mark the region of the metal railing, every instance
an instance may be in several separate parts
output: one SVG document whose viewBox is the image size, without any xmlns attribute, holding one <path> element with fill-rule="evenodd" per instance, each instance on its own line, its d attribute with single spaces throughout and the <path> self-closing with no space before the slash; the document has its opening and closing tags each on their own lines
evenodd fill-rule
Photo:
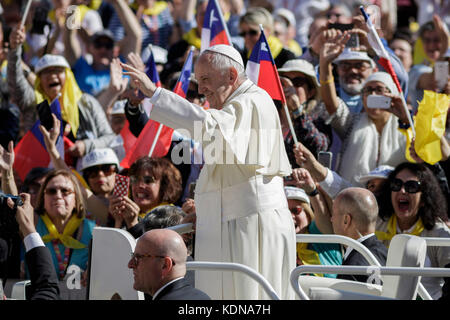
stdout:
<svg viewBox="0 0 450 320">
<path fill-rule="evenodd" d="M 430 268 L 408 267 L 385 267 L 363 266 L 340 266 L 306 265 L 298 266 L 291 272 L 290 281 L 292 286 L 301 299 L 306 300 L 311 300 L 298 283 L 298 277 L 304 273 L 326 273 L 349 274 L 368 275 L 373 274 L 375 268 L 377 269 L 377 273 L 381 275 L 415 276 L 440 277 L 450 277 L 450 268 Z"/>
<path fill-rule="evenodd" d="M 234 271 L 241 272 L 249 276 L 260 284 L 272 300 L 280 300 L 280 298 L 275 291 L 268 281 L 260 274 L 246 265 L 235 263 L 217 262 L 195 261 L 190 261 L 186 263 L 187 270 L 204 270 L 215 271 L 219 270 L 224 271 Z"/>
<path fill-rule="evenodd" d="M 374 265 L 380 267 L 381 265 L 375 257 L 370 251 L 370 250 L 361 243 L 351 238 L 345 236 L 332 234 L 297 234 L 296 236 L 297 242 L 318 243 L 337 243 L 349 246 L 363 255 L 370 265 Z M 421 298 L 425 300 L 433 300 L 429 293 L 421 283 L 419 283 L 418 293 Z M 442 242 L 440 238 L 423 238 L 427 241 L 427 245 L 439 245 L 443 243 L 446 245 L 450 246 L 450 241 Z"/>
</svg>

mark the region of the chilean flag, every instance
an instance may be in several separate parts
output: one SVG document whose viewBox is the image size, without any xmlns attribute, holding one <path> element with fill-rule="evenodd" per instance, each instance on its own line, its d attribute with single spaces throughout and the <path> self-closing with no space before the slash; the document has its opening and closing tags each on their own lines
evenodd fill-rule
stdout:
<svg viewBox="0 0 450 320">
<path fill-rule="evenodd" d="M 180 96 L 184 98 L 186 98 L 186 97 L 188 90 L 193 63 L 193 53 L 194 49 L 192 46 L 191 49 L 186 60 L 178 80 L 173 91 Z"/>
<path fill-rule="evenodd" d="M 253 81 L 258 86 L 268 92 L 272 99 L 279 100 L 285 105 L 286 101 L 279 77 L 278 72 L 263 30 L 262 30 L 259 40 L 255 45 L 246 66 L 246 73 L 249 79 Z"/>
<path fill-rule="evenodd" d="M 22 138 L 14 149 L 15 159 L 13 167 L 19 175 L 23 182 L 26 176 L 33 167 L 48 167 L 51 165 L 50 158 L 46 149 L 43 136 L 39 128 L 40 122 L 38 119 L 33 126 Z M 63 123 L 58 99 L 55 99 L 50 106 L 51 112 L 54 113 L 61 122 L 60 135 L 57 141 L 57 147 L 61 156 L 64 157 L 64 144 L 67 143 L 63 137 Z"/>
<path fill-rule="evenodd" d="M 201 33 L 201 52 L 210 47 L 215 45 L 220 44 L 232 45 L 231 38 L 228 31 L 224 18 L 219 5 L 218 6 L 217 0 L 209 0 L 205 14 L 204 20 Z"/>
<path fill-rule="evenodd" d="M 388 54 L 380 39 L 376 30 L 371 20 L 368 15 L 365 11 L 361 5 L 360 9 L 364 17 L 367 26 L 369 30 L 367 37 L 370 44 L 375 52 L 379 58 L 379 63 L 384 68 L 386 72 L 390 74 L 394 82 L 398 89 L 399 93 L 403 93 L 397 76 L 392 65 Z"/>
</svg>

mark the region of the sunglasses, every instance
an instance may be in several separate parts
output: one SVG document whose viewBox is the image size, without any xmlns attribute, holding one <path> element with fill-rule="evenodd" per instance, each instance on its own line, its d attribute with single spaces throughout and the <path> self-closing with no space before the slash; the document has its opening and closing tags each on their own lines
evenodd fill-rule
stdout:
<svg viewBox="0 0 450 320">
<path fill-rule="evenodd" d="M 115 172 L 116 172 L 116 166 L 114 165 L 109 164 L 105 164 L 103 165 L 95 166 L 88 168 L 84 170 L 85 174 L 88 178 L 96 178 L 99 174 L 100 171 L 102 171 L 106 177 L 107 176 L 108 176 Z"/>
<path fill-rule="evenodd" d="M 53 196 L 57 194 L 59 190 L 61 193 L 64 197 L 69 195 L 73 193 L 74 193 L 74 191 L 70 189 L 66 188 L 48 188 L 44 190 L 45 194 Z"/>
<path fill-rule="evenodd" d="M 301 87 L 305 85 L 307 85 L 309 89 L 311 87 L 310 83 L 308 79 L 304 77 L 296 77 L 291 79 L 290 79 L 294 86 L 297 87 Z"/>
<path fill-rule="evenodd" d="M 135 266 L 138 266 L 140 260 L 147 257 L 150 258 L 165 258 L 165 256 L 161 256 L 148 254 L 139 254 L 131 252 L 131 260 Z M 173 261 L 173 265 L 175 264 Z"/>
<path fill-rule="evenodd" d="M 367 86 L 369 87 L 365 87 L 362 91 L 363 94 L 369 95 L 373 93 L 374 92 L 378 95 L 382 95 L 386 93 L 389 93 L 389 91 L 387 88 L 379 86 L 375 87 L 373 87 Z"/>
<path fill-rule="evenodd" d="M 360 71 L 364 71 L 368 69 L 371 66 L 367 63 L 362 63 L 364 62 L 356 63 L 340 62 L 339 64 L 338 62 L 338 67 L 344 70 L 345 71 L 355 68 Z"/>
<path fill-rule="evenodd" d="M 94 47 L 97 49 L 103 48 L 102 47 L 111 50 L 109 49 L 113 49 L 114 43 L 110 41 L 105 42 L 99 41 L 101 42 L 94 42 Z"/>
<path fill-rule="evenodd" d="M 197 93 L 199 92 L 195 90 L 188 90 L 186 95 L 186 99 L 193 99 L 198 98 L 200 100 L 204 100 L 205 98 L 205 96 L 201 94 Z"/>
<path fill-rule="evenodd" d="M 142 182 L 147 185 L 149 185 L 155 182 L 157 180 L 152 176 L 143 176 L 141 177 L 131 176 L 130 179 L 131 184 L 136 184 L 140 182 Z"/>
<path fill-rule="evenodd" d="M 401 190 L 402 186 L 404 186 L 405 191 L 408 193 L 416 193 L 420 191 L 421 191 L 421 184 L 419 181 L 411 180 L 404 182 L 399 179 L 395 179 L 391 181 L 390 186 L 391 191 L 397 192 Z"/>
<path fill-rule="evenodd" d="M 259 33 L 259 31 L 251 29 L 248 31 L 243 31 L 238 35 L 244 38 L 245 38 L 247 34 L 248 35 L 254 37 L 258 35 Z"/>
</svg>

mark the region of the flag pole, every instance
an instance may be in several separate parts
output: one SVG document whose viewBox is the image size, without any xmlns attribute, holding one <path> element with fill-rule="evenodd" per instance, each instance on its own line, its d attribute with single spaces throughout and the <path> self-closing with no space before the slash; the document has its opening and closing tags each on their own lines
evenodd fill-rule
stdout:
<svg viewBox="0 0 450 320">
<path fill-rule="evenodd" d="M 28 1 L 25 8 L 24 14 L 21 21 L 20 26 L 21 29 L 25 24 L 30 8 L 31 4 L 33 0 L 28 0 Z"/>
<path fill-rule="evenodd" d="M 164 125 L 160 123 L 158 129 L 158 130 L 154 139 L 152 143 L 151 150 L 150 148 L 149 155 L 147 155 L 151 158 L 157 142 L 161 133 L 163 126 Z"/>
<path fill-rule="evenodd" d="M 286 100 L 284 96 L 284 92 L 282 87 L 281 82 L 279 78 L 278 71 L 276 72 L 278 80 L 277 78 L 277 84 L 282 95 L 284 99 L 283 100 L 285 101 L 282 101 L 284 110 L 285 112 L 289 127 L 294 141 L 294 145 L 296 145 L 298 144 L 298 140 L 295 132 L 293 126 L 289 111 L 287 105 Z M 262 24 L 260 24 L 260 29 L 263 34 L 264 30 Z M 271 51 L 270 53 L 270 48 L 268 48 L 269 50 L 270 55 L 272 56 Z"/>
<path fill-rule="evenodd" d="M 374 39 L 385 57 L 389 57 L 384 46 L 381 41 L 369 16 L 364 9 L 364 6 L 360 5 L 360 11 L 361 11 L 367 24 L 375 39 Z M 407 116 L 411 129 L 412 129 L 413 137 L 416 135 L 414 126 L 411 115 L 407 106 L 406 99 L 405 101 L 404 95 L 400 86 L 398 79 L 394 79 L 394 77 L 390 74 L 392 78 L 398 89 L 402 103 L 402 105 Z M 395 72 L 392 68 L 392 71 L 395 75 Z M 388 58 L 389 64 L 390 62 Z"/>
</svg>

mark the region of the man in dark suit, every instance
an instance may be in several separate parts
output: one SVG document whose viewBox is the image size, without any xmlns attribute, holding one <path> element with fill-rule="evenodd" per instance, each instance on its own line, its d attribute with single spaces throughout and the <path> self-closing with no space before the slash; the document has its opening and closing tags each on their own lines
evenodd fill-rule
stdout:
<svg viewBox="0 0 450 320">
<path fill-rule="evenodd" d="M 360 242 L 369 249 L 383 266 L 386 264 L 387 254 L 387 249 L 382 242 L 377 239 L 374 232 L 378 215 L 378 208 L 377 201 L 373 193 L 366 189 L 360 188 L 347 188 L 340 192 L 336 197 L 333 203 L 333 211 L 331 220 L 334 233 L 352 238 Z M 344 255 L 342 265 L 364 266 L 368 264 L 367 260 L 358 252 L 348 247 Z M 369 276 L 364 275 L 338 275 L 338 279 L 343 279 L 366 282 Z"/>
<path fill-rule="evenodd" d="M 60 300 L 57 274 L 53 265 L 50 252 L 43 242 L 40 236 L 36 231 L 34 223 L 34 210 L 30 202 L 30 195 L 25 193 L 20 194 L 25 203 L 22 206 L 18 206 L 16 210 L 16 218 L 19 228 L 24 240 L 24 244 L 26 251 L 25 257 L 30 275 L 31 286 L 27 289 L 26 294 L 27 300 Z M 11 198 L 8 198 L 7 203 L 10 208 L 14 208 L 14 203 Z"/>
<path fill-rule="evenodd" d="M 186 272 L 186 267 L 187 249 L 183 239 L 179 234 L 171 230 L 165 229 L 154 229 L 145 233 L 138 239 L 134 253 L 128 264 L 128 268 L 133 269 L 134 279 L 134 289 L 141 291 L 151 296 L 153 300 L 210 300 L 210 297 L 203 292 L 191 286 L 185 278 Z"/>
</svg>

